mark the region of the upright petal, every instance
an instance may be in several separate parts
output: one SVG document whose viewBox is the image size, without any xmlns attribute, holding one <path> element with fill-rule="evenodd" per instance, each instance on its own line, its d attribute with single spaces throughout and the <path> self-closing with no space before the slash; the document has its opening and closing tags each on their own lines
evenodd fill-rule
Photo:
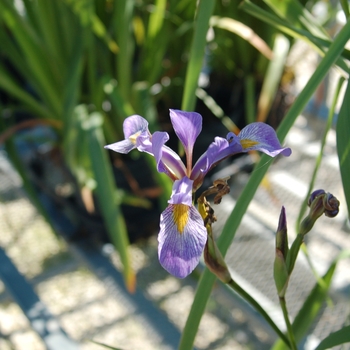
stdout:
<svg viewBox="0 0 350 350">
<path fill-rule="evenodd" d="M 265 153 L 273 157 L 277 156 L 279 154 L 286 156 L 291 156 L 291 149 L 282 147 L 277 137 L 275 130 L 270 126 L 264 123 L 256 122 L 248 125 L 242 129 L 238 136 L 239 141 L 243 148 L 243 152 L 247 152 L 253 150 L 257 150 Z M 226 136 L 229 139 L 236 136 L 230 133 Z"/>
<path fill-rule="evenodd" d="M 161 215 L 160 230 L 158 237 L 159 246 L 158 251 L 159 260 L 164 269 L 176 277 L 180 278 L 184 278 L 191 273 L 198 264 L 206 242 L 207 234 L 202 218 L 197 210 L 194 206 L 188 206 L 184 204 L 170 204 Z"/>
<path fill-rule="evenodd" d="M 184 146 L 188 162 L 192 162 L 192 158 L 193 148 L 195 142 L 198 136 L 202 129 L 202 116 L 195 112 L 187 112 L 179 110 L 174 110 L 170 109 L 170 115 L 171 121 L 175 132 L 183 145 Z"/>
</svg>

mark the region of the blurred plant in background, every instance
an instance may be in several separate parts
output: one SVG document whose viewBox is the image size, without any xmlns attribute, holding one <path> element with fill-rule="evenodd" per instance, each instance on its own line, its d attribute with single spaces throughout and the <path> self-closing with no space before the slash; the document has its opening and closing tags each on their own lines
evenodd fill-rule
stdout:
<svg viewBox="0 0 350 350">
<path fill-rule="evenodd" d="M 350 25 L 347 21 L 338 33 L 328 33 L 324 26 L 333 20 L 337 12 L 330 2 L 285 0 L 244 1 L 142 0 L 0 0 L 0 87 L 1 95 L 0 142 L 5 142 L 8 155 L 22 177 L 28 195 L 56 232 L 67 236 L 105 230 L 117 249 L 124 267 L 124 277 L 129 290 L 135 289 L 135 277 L 127 250 L 133 226 L 127 220 L 128 207 L 146 211 L 144 217 L 149 218 L 150 231 L 154 230 L 152 218 L 159 218 L 159 208 L 164 208 L 171 193 L 171 181 L 157 172 L 156 163 L 146 155 L 108 155 L 102 146 L 123 139 L 123 122 L 129 115 L 138 114 L 147 120 L 151 132 L 160 129 L 169 131 L 168 109 L 173 108 L 200 112 L 208 129 L 219 127 L 236 133 L 247 124 L 256 121 L 266 121 L 278 128 L 277 134 L 281 143 L 334 63 L 341 75 L 329 115 L 328 128 L 323 136 L 324 141 L 331 125 L 340 89 L 349 74 L 348 61 L 350 54 L 345 45 L 350 36 Z M 293 84 L 293 72 L 284 64 L 295 39 L 305 40 L 322 58 L 318 67 L 302 91 L 291 106 L 290 88 Z M 257 188 L 269 167 L 266 156 L 262 156 L 230 217 L 217 243 L 217 249 L 224 255 Z M 344 189 L 348 207 L 350 202 L 350 184 L 346 179 L 350 171 L 349 145 L 350 135 L 349 112 L 350 90 L 348 86 L 337 121 L 337 144 Z M 181 349 L 192 349 L 195 334 L 216 277 L 206 269 L 200 280 L 197 292 L 180 345 Z M 319 4 L 329 6 L 320 22 L 309 13 Z M 318 169 L 316 164 L 308 195 L 300 212 L 300 220 L 304 214 L 308 197 Z M 341 10 L 348 19 L 349 6 L 347 1 L 340 0 Z M 138 178 L 135 164 L 140 162 L 143 174 Z M 70 224 L 61 224 L 64 217 Z M 65 216 L 59 215 L 58 207 Z M 150 214 L 153 208 L 157 215 Z"/>
</svg>

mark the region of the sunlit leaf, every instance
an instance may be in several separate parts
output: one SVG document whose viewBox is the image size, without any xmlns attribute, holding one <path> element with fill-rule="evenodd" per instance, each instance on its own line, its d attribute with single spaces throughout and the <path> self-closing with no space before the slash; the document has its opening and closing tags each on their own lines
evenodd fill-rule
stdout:
<svg viewBox="0 0 350 350">
<path fill-rule="evenodd" d="M 332 333 L 324 339 L 320 343 L 315 350 L 322 350 L 329 349 L 342 344 L 350 342 L 350 326 L 345 326 L 347 327 L 344 327 L 338 331 Z"/>
<path fill-rule="evenodd" d="M 254 31 L 245 24 L 231 18 L 214 16 L 210 20 L 210 26 L 211 26 L 227 30 L 239 36 L 248 42 L 253 46 L 266 57 L 269 59 L 272 59 L 273 55 L 272 51 L 265 41 L 260 38 Z"/>
<path fill-rule="evenodd" d="M 337 146 L 340 168 L 345 197 L 346 199 L 349 216 L 350 218 L 350 184 L 349 180 L 350 168 L 350 84 L 348 83 L 343 102 L 339 113 L 338 118 L 336 129 L 337 139 Z"/>
</svg>

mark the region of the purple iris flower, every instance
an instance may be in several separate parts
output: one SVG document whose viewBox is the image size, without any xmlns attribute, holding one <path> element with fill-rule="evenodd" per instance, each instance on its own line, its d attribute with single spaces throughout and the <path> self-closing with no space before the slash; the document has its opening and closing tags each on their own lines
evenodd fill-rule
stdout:
<svg viewBox="0 0 350 350">
<path fill-rule="evenodd" d="M 170 139 L 166 132 L 156 132 L 151 134 L 148 128 L 148 122 L 140 116 L 136 115 L 131 116 L 126 119 L 123 126 L 125 140 L 105 146 L 105 148 L 121 153 L 127 153 L 136 148 L 140 151 L 149 153 L 155 157 L 158 171 L 166 174 L 174 181 L 172 194 L 168 202 L 168 206 L 161 215 L 160 224 L 158 254 L 160 263 L 168 272 L 177 277 L 183 278 L 190 274 L 197 265 L 204 248 L 207 238 L 207 233 L 201 216 L 193 204 L 193 194 L 202 184 L 205 176 L 214 166 L 224 159 L 234 154 L 256 150 L 261 151 L 273 157 L 279 154 L 286 156 L 291 154 L 290 148 L 283 148 L 280 144 L 273 128 L 266 124 L 257 122 L 248 125 L 237 135 L 229 132 L 226 138 L 216 137 L 207 150 L 193 166 L 193 148 L 196 140 L 202 129 L 202 116 L 195 112 L 188 112 L 177 110 L 170 110 L 170 118 L 175 132 L 184 147 L 186 158 L 185 165 L 177 153 L 164 144 Z"/>
</svg>

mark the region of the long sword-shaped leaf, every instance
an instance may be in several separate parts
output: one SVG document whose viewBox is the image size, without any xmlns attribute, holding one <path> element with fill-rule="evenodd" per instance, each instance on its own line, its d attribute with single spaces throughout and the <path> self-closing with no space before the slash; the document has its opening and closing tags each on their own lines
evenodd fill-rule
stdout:
<svg viewBox="0 0 350 350">
<path fill-rule="evenodd" d="M 117 77 L 122 97 L 128 101 L 130 97 L 132 76 L 132 68 L 134 45 L 131 29 L 132 18 L 134 5 L 134 0 L 119 0 L 115 2 L 114 21 L 115 34 L 119 48 L 118 54 L 116 58 L 116 63 Z"/>
<path fill-rule="evenodd" d="M 143 47 L 143 51 L 141 57 L 142 62 L 141 69 L 141 73 L 140 78 L 145 80 L 151 85 L 155 83 L 158 80 L 163 68 L 162 61 L 164 58 L 168 44 L 172 37 L 168 31 L 167 27 L 164 23 L 167 7 L 167 0 L 156 0 L 154 8 L 149 17 L 147 33 Z"/>
<path fill-rule="evenodd" d="M 103 147 L 105 143 L 102 130 L 102 116 L 96 112 L 88 116 L 89 117 L 83 123 L 83 128 L 86 132 L 88 143 L 88 150 L 94 176 L 97 186 L 95 191 L 111 240 L 117 249 L 120 255 L 124 270 L 123 272 L 126 285 L 129 291 L 134 291 L 136 281 L 135 274 L 132 268 L 128 251 L 129 242 L 125 222 L 119 206 L 117 195 L 116 187 L 113 176 L 111 165 L 106 152 Z"/>
<path fill-rule="evenodd" d="M 89 1 L 81 0 L 64 0 L 71 8 L 80 20 L 82 27 L 89 27 L 93 33 L 104 41 L 111 52 L 116 53 L 118 52 L 119 48 L 117 44 L 110 35 L 105 25 L 95 13 L 93 7 L 93 2 Z"/>
<path fill-rule="evenodd" d="M 345 197 L 346 199 L 349 217 L 350 217 L 350 183 L 349 179 L 350 169 L 350 86 L 349 81 L 348 83 L 344 98 L 339 114 L 336 128 L 337 142 L 337 146 L 340 168 L 341 174 Z"/>
<path fill-rule="evenodd" d="M 13 79 L 13 78 L 9 76 L 4 68 L 0 64 L 0 88 L 4 90 L 15 98 L 21 103 L 22 103 L 33 113 L 39 117 L 44 118 L 50 119 L 54 119 L 57 117 L 50 112 L 47 108 L 42 105 L 27 92 L 20 87 Z"/>
<path fill-rule="evenodd" d="M 342 29 L 315 71 L 313 75 L 297 98 L 279 127 L 277 134 L 282 142 L 298 116 L 302 111 L 318 86 L 341 53 L 350 35 L 350 21 Z M 261 158 L 237 202 L 235 207 L 228 219 L 225 225 L 222 233 L 218 241 L 218 246 L 223 254 L 225 255 L 235 235 L 237 229 L 259 185 L 267 171 L 271 163 L 268 156 L 264 155 Z M 179 350 L 192 349 L 197 330 L 213 285 L 216 277 L 206 268 L 200 279 L 195 297 L 183 331 Z"/>
<path fill-rule="evenodd" d="M 322 340 L 315 350 L 322 350 L 329 349 L 342 344 L 346 343 L 350 343 L 350 326 L 347 326 L 335 332 L 330 334 L 329 336 Z"/>
<path fill-rule="evenodd" d="M 241 9 L 265 22 L 269 24 L 286 34 L 294 38 L 302 40 L 308 43 L 317 52 L 322 56 L 324 55 L 325 48 L 327 48 L 331 45 L 332 41 L 322 38 L 316 36 L 306 30 L 295 27 L 285 20 L 273 14 L 266 11 L 254 4 L 249 0 L 244 0 L 241 5 Z M 337 63 L 343 70 L 348 72 L 349 70 L 342 57 L 338 59 Z M 343 48 L 342 56 L 348 59 L 350 58 L 350 52 L 345 48 Z"/>
<path fill-rule="evenodd" d="M 297 0 L 286 0 L 282 1 L 276 0 L 263 0 L 273 11 L 286 20 L 297 27 L 305 29 L 315 36 L 326 39 L 331 39 L 326 31 L 316 20 L 306 8 Z"/>
<path fill-rule="evenodd" d="M 197 11 L 197 16 L 195 22 L 194 33 L 190 51 L 190 59 L 188 63 L 185 82 L 184 92 L 182 102 L 182 110 L 194 110 L 196 98 L 196 90 L 198 85 L 198 81 L 203 62 L 205 51 L 207 33 L 209 26 L 209 21 L 214 9 L 215 1 L 213 0 L 200 0 Z"/>
<path fill-rule="evenodd" d="M 258 102 L 258 113 L 256 121 L 261 122 L 265 122 L 274 100 L 276 95 L 277 90 L 281 80 L 283 74 L 285 63 L 289 50 L 290 45 L 288 40 L 285 36 L 281 34 L 276 34 L 275 41 L 273 51 L 273 58 L 270 62 L 266 73 Z"/>
<path fill-rule="evenodd" d="M 40 44 L 40 40 L 33 29 L 16 11 L 7 1 L 2 1 L 0 4 L 0 14 L 20 48 L 22 53 L 25 57 L 29 67 L 32 71 L 35 82 L 39 88 L 38 92 L 42 98 L 52 109 L 57 116 L 62 112 L 59 91 L 56 82 L 52 77 L 52 72 L 49 66 L 50 61 L 47 56 L 47 53 Z"/>
</svg>

